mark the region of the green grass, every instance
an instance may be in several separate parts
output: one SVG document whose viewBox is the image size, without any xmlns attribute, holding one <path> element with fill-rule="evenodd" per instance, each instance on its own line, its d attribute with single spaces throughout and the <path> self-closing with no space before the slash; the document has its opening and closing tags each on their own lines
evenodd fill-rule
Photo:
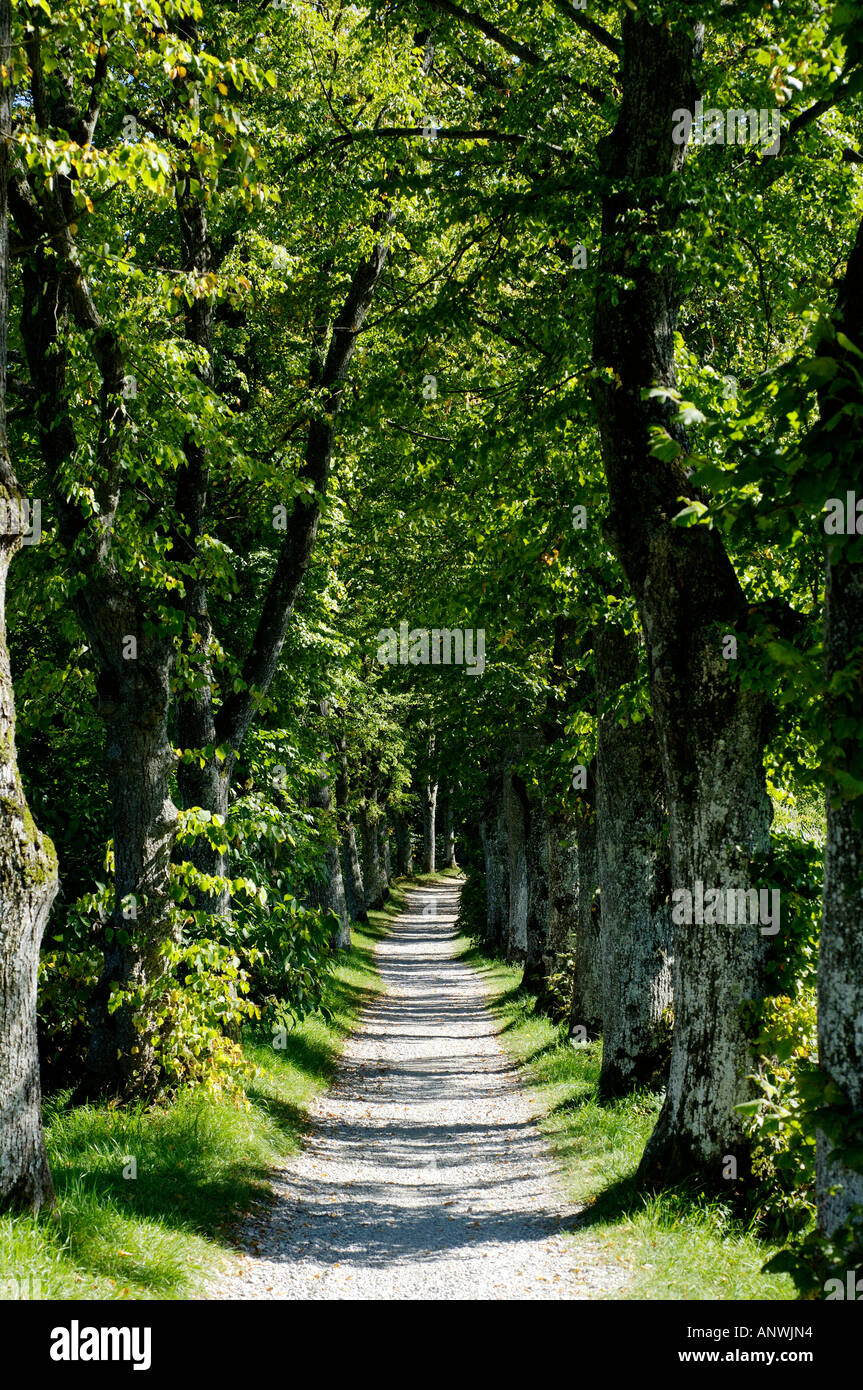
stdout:
<svg viewBox="0 0 863 1390">
<path fill-rule="evenodd" d="M 0 1296 L 91 1299 L 175 1299 L 204 1295 L 206 1279 L 224 1268 L 230 1253 L 230 1231 L 239 1216 L 266 1198 L 270 1172 L 300 1147 L 309 1101 L 329 1083 L 342 1048 L 366 1002 L 382 988 L 372 960 L 374 948 L 404 904 L 404 893 L 396 884 L 383 911 L 371 913 L 369 923 L 353 929 L 353 949 L 340 963 L 326 990 L 333 1023 L 314 1015 L 289 1034 L 286 1050 L 276 1051 L 264 1041 L 245 1043 L 245 1050 L 262 1074 L 247 1086 L 249 1106 L 199 1090 L 186 1092 L 169 1106 L 136 1112 L 108 1107 L 69 1107 L 63 1097 L 46 1103 L 46 1140 L 59 1203 L 53 1215 L 0 1218 Z M 124 1179 L 122 1168 L 134 1156 L 138 1176 Z"/>
<path fill-rule="evenodd" d="M 732 1216 L 725 1204 L 675 1190 L 650 1198 L 638 1193 L 632 1179 L 659 1109 L 660 1097 L 647 1092 L 603 1106 L 595 1099 L 601 1060 L 601 1042 L 573 1046 L 562 1029 L 533 1011 L 534 998 L 519 988 L 521 969 L 492 958 L 468 943 L 460 956 L 479 972 L 491 993 L 494 1011 L 503 1026 L 502 1041 L 522 1072 L 522 1083 L 535 1104 L 535 1116 L 559 1162 L 566 1187 L 573 1201 L 584 1208 L 573 1233 L 575 1260 L 581 1246 L 586 1260 L 611 1262 L 625 1274 L 625 1284 L 612 1297 L 627 1299 L 790 1299 L 796 1295 L 789 1276 L 761 1273 L 762 1265 L 776 1249 Z"/>
</svg>

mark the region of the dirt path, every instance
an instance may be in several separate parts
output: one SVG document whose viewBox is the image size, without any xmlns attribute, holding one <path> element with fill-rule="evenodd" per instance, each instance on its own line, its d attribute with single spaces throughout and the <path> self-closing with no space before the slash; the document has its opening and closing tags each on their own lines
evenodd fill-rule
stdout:
<svg viewBox="0 0 863 1390">
<path fill-rule="evenodd" d="M 477 974 L 455 959 L 456 884 L 409 890 L 409 904 L 376 956 L 387 991 L 372 1006 L 346 1050 L 333 1088 L 315 1103 L 311 1140 L 274 1183 L 275 1204 L 265 1217 L 250 1220 L 242 1233 L 236 1274 L 214 1288 L 211 1298 L 579 1299 L 608 1293 L 621 1282 L 620 1272 L 588 1256 L 560 1231 L 577 1214 L 559 1188 L 545 1143 L 532 1121 L 532 1108 L 502 1047 Z"/>
</svg>

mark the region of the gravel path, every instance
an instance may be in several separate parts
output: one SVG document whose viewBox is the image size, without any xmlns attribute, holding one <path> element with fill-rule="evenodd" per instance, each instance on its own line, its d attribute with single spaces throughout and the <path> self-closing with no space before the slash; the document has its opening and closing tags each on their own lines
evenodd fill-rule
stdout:
<svg viewBox="0 0 863 1390">
<path fill-rule="evenodd" d="M 377 960 L 387 992 L 373 1003 L 345 1051 L 333 1089 L 319 1097 L 312 1110 L 312 1134 L 303 1152 L 277 1176 L 272 1209 L 249 1220 L 240 1232 L 236 1274 L 214 1287 L 209 1297 L 236 1299 L 577 1299 L 610 1293 L 624 1281 L 622 1271 L 602 1263 L 594 1246 L 562 1234 L 562 1223 L 578 1215 L 559 1188 L 545 1142 L 532 1121 L 532 1104 L 519 1088 L 514 1068 L 504 1054 L 477 974 L 455 959 L 456 884 L 409 890 L 408 907 L 378 950 Z"/>
</svg>

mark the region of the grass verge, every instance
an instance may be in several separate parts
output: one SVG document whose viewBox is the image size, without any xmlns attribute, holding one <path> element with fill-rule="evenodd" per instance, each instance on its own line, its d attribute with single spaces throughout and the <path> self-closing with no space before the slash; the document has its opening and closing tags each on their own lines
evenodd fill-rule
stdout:
<svg viewBox="0 0 863 1390">
<path fill-rule="evenodd" d="M 333 1023 L 313 1015 L 289 1034 L 285 1050 L 277 1051 L 260 1039 L 243 1046 L 262 1074 L 247 1086 L 248 1105 L 198 1089 L 183 1093 L 170 1105 L 135 1112 L 111 1107 L 70 1107 L 63 1096 L 45 1103 L 46 1139 L 58 1200 L 54 1214 L 0 1217 L 0 1298 L 85 1299 L 171 1299 L 201 1296 L 207 1279 L 224 1267 L 231 1250 L 229 1235 L 236 1220 L 267 1193 L 269 1173 L 300 1147 L 310 1100 L 329 1083 L 343 1046 L 368 1000 L 382 988 L 373 961 L 374 948 L 404 904 L 404 893 L 396 883 L 384 910 L 370 913 L 369 923 L 354 927 L 352 951 L 341 960 L 326 990 Z"/>
<path fill-rule="evenodd" d="M 601 1058 L 601 1042 L 574 1046 L 559 1027 L 533 1011 L 534 997 L 520 988 L 521 970 L 489 956 L 466 940 L 460 957 L 479 972 L 489 991 L 493 1009 L 502 1024 L 502 1042 L 520 1069 L 522 1083 L 536 1103 L 536 1119 L 557 1158 L 569 1197 L 585 1208 L 572 1237 L 577 1243 L 586 1239 L 608 1259 L 625 1267 L 626 1283 L 613 1297 L 638 1300 L 793 1299 L 796 1291 L 789 1276 L 761 1273 L 761 1267 L 776 1249 L 731 1215 L 725 1205 L 676 1190 L 648 1198 L 637 1192 L 632 1179 L 659 1109 L 660 1098 L 648 1092 L 601 1106 L 596 1097 Z"/>
</svg>

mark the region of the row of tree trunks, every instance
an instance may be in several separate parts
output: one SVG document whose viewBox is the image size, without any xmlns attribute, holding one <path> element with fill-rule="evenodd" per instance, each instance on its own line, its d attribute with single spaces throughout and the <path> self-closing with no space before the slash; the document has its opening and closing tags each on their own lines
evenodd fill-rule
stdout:
<svg viewBox="0 0 863 1390">
<path fill-rule="evenodd" d="M 508 767 L 491 769 L 479 826 L 486 890 L 486 940 L 512 961 L 524 961 L 523 986 L 538 995 L 538 1007 L 560 1020 L 568 1018 L 572 1035 L 583 1041 L 605 1035 L 601 1092 L 606 1098 L 627 1093 L 639 1085 L 658 1085 L 665 1078 L 670 1043 L 671 997 L 669 858 L 660 759 L 651 721 L 621 722 L 605 708 L 614 694 L 638 675 L 638 638 L 611 627 L 596 642 L 596 697 L 599 716 L 598 751 L 575 801 L 564 800 L 549 814 L 545 803 Z"/>
</svg>

